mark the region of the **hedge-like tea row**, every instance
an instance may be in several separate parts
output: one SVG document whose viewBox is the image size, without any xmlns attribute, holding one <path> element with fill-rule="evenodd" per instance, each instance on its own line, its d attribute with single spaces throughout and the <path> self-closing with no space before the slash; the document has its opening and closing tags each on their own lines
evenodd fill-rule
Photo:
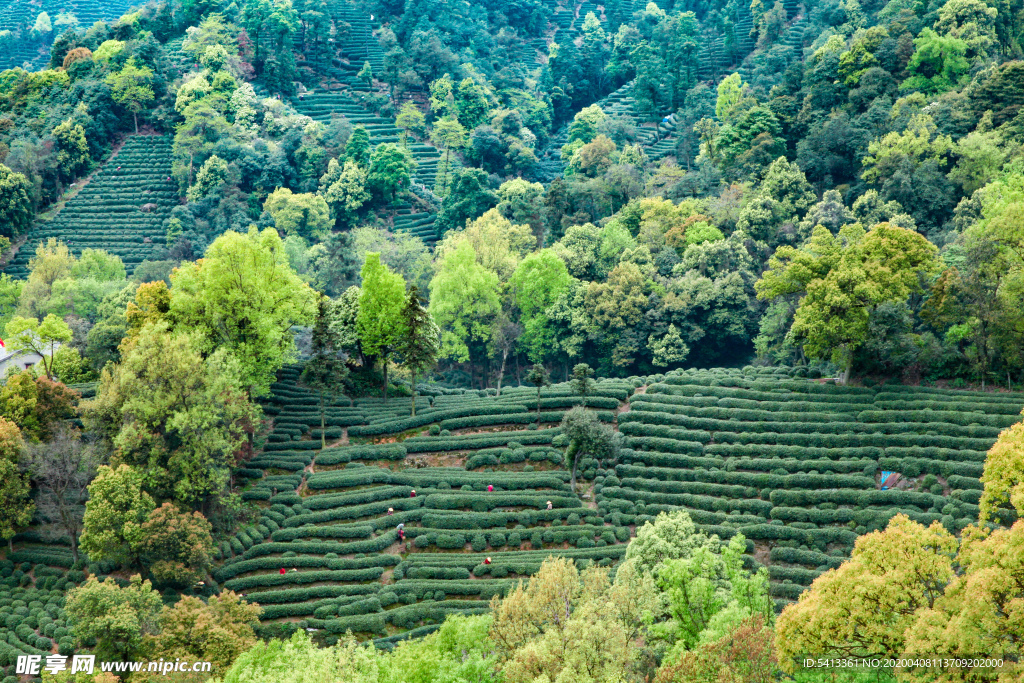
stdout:
<svg viewBox="0 0 1024 683">
<path fill-rule="evenodd" d="M 870 490 L 864 491 L 852 490 L 791 491 L 789 490 L 776 490 L 771 492 L 771 502 L 775 505 L 790 507 L 802 507 L 827 502 L 842 505 L 857 505 L 866 507 L 873 505 L 898 506 L 913 506 L 923 509 L 944 505 L 946 498 L 928 493 L 894 490 Z"/>
<path fill-rule="evenodd" d="M 711 511 L 736 511 L 749 513 L 764 517 L 768 515 L 772 507 L 772 503 L 754 498 L 722 498 L 706 495 L 683 493 L 674 494 L 668 493 L 659 493 L 636 490 L 620 487 L 605 487 L 602 492 L 605 497 L 637 502 L 684 506 Z"/>
<path fill-rule="evenodd" d="M 821 552 L 784 547 L 775 547 L 770 550 L 770 558 L 772 562 L 781 562 L 795 564 L 811 565 L 817 567 L 838 568 L 846 558 L 832 556 Z"/>
<path fill-rule="evenodd" d="M 306 556 L 284 557 L 265 556 L 252 559 L 235 558 L 213 572 L 214 579 L 222 583 L 236 576 L 250 572 L 276 572 L 281 568 L 300 568 L 329 569 L 334 571 L 347 570 L 361 570 L 369 568 L 394 566 L 398 564 L 399 558 L 393 555 L 383 555 L 351 559 L 324 555 L 308 555 Z"/>
<path fill-rule="evenodd" d="M 450 436 L 437 436 L 415 437 L 407 439 L 402 442 L 409 453 L 473 450 L 506 446 L 511 442 L 515 442 L 526 445 L 550 444 L 553 438 L 561 433 L 560 427 L 533 431 L 525 430 L 499 433 Z"/>
<path fill-rule="evenodd" d="M 978 402 L 951 400 L 947 401 L 925 400 L 880 400 L 876 399 L 874 406 L 875 410 L 924 411 L 954 411 L 958 412 L 1013 416 L 1019 420 L 1021 409 L 1024 405 L 1016 402 Z"/>
<path fill-rule="evenodd" d="M 305 498 L 303 504 L 307 510 L 319 510 L 345 507 L 398 498 L 407 498 L 411 489 L 407 486 L 378 486 L 371 488 L 336 494 L 322 494 Z M 287 522 L 284 526 L 291 526 Z"/>
<path fill-rule="evenodd" d="M 954 474 L 965 477 L 980 478 L 984 469 L 984 463 L 966 462 L 949 462 L 922 458 L 898 457 L 884 457 L 879 460 L 879 465 L 883 470 L 899 472 L 907 476 L 917 476 L 924 473 L 930 473 L 947 477 Z"/>
<path fill-rule="evenodd" d="M 495 492 L 466 494 L 461 493 L 435 494 L 428 496 L 426 500 L 426 507 L 437 509 L 458 509 L 467 508 L 479 512 L 485 512 L 498 507 L 509 507 L 513 506 L 532 507 L 539 509 L 546 509 L 547 501 L 551 501 L 554 508 L 582 508 L 579 499 L 548 494 L 506 493 Z"/>
<path fill-rule="evenodd" d="M 728 430 L 715 432 L 713 436 L 716 443 L 770 444 L 835 448 L 875 446 L 885 448 L 896 447 L 921 448 L 964 449 L 986 451 L 995 439 L 905 433 L 838 433 L 738 432 Z"/>
<path fill-rule="evenodd" d="M 619 431 L 626 435 L 656 437 L 685 441 L 698 442 L 706 445 L 711 440 L 712 435 L 705 431 L 678 429 L 668 426 L 651 424 L 644 421 L 646 414 L 630 412 L 619 414 L 617 420 Z"/>
<path fill-rule="evenodd" d="M 712 468 L 724 466 L 724 460 L 719 457 L 700 457 L 684 455 L 676 453 L 665 453 L 657 451 L 637 450 L 630 448 L 623 448 L 620 452 L 620 460 L 624 463 L 644 463 L 651 466 L 682 468 Z"/>
<path fill-rule="evenodd" d="M 324 449 L 316 456 L 316 464 L 326 466 L 362 460 L 384 460 L 399 461 L 404 459 L 407 452 L 405 447 L 401 444 L 388 444 L 384 445 L 373 445 L 340 447 Z"/>
<path fill-rule="evenodd" d="M 505 414 L 524 413 L 528 410 L 522 405 L 486 405 L 426 411 L 407 418 L 351 427 L 349 431 L 350 436 L 373 436 L 396 433 L 423 426 L 440 421 L 454 418 L 485 414 Z"/>
<path fill-rule="evenodd" d="M 288 572 L 283 575 L 279 573 L 258 574 L 230 580 L 224 583 L 224 588 L 235 591 L 295 584 L 313 583 L 330 581 L 334 582 L 349 581 L 355 582 L 374 581 L 378 580 L 384 571 L 383 566 L 370 568 L 353 570 Z M 258 596 L 258 593 L 251 593 L 249 597 Z"/>
<path fill-rule="evenodd" d="M 403 511 L 410 511 L 421 508 L 425 497 L 409 498 L 407 493 L 404 497 L 357 505 L 327 509 L 298 515 L 285 521 L 285 527 L 300 526 L 307 523 L 314 524 L 320 524 L 342 520 L 354 520 L 383 515 L 387 512 L 388 508 L 393 508 L 397 514 Z"/>
<path fill-rule="evenodd" d="M 857 415 L 857 420 L 863 423 L 905 422 L 924 423 L 933 423 L 937 421 L 947 424 L 966 426 L 985 426 L 994 427 L 1000 430 L 1010 426 L 1020 421 L 1020 415 L 990 415 L 982 413 L 973 412 L 926 410 L 908 410 L 896 411 L 874 410 L 865 410 Z"/>
<path fill-rule="evenodd" d="M 574 395 L 566 395 L 558 397 L 542 397 L 540 404 L 541 409 L 570 408 L 580 405 L 581 401 L 579 397 Z M 619 407 L 620 399 L 608 396 L 588 396 L 586 402 L 586 408 L 593 409 L 614 410 Z M 512 399 L 507 399 L 503 396 L 499 401 L 513 400 L 518 404 L 524 405 L 528 410 L 536 411 L 538 402 L 534 396 L 531 400 L 522 394 L 518 394 Z"/>
<path fill-rule="evenodd" d="M 877 447 L 863 447 L 831 448 L 800 446 L 781 446 L 761 444 L 711 444 L 705 447 L 705 454 L 736 457 L 765 458 L 789 458 L 801 460 L 808 459 L 826 459 L 839 460 L 868 458 L 877 460 L 883 453 L 882 449 Z"/>
<path fill-rule="evenodd" d="M 454 430 L 506 424 L 531 424 L 537 422 L 537 413 L 514 413 L 512 414 L 490 415 L 482 415 L 448 419 L 441 422 L 440 429 Z M 548 411 L 540 413 L 541 421 L 547 423 L 557 423 L 561 421 L 567 411 Z M 615 413 L 608 411 L 593 411 L 602 422 L 613 422 L 615 418 Z"/>
<path fill-rule="evenodd" d="M 316 490 L 321 489 L 331 489 L 346 488 L 358 486 L 366 486 L 372 484 L 391 484 L 393 475 L 388 471 L 375 467 L 360 467 L 315 473 L 308 476 L 306 484 L 308 488 Z"/>
<path fill-rule="evenodd" d="M 315 441 L 292 441 L 281 443 L 269 443 L 265 444 L 264 448 L 265 452 L 296 450 L 318 450 L 321 445 L 319 440 Z"/>
<path fill-rule="evenodd" d="M 373 526 L 349 525 L 316 526 L 309 525 L 300 527 L 292 527 L 274 531 L 271 536 L 272 541 L 283 542 L 306 538 L 352 539 L 357 538 L 370 538 L 374 531 Z"/>
</svg>

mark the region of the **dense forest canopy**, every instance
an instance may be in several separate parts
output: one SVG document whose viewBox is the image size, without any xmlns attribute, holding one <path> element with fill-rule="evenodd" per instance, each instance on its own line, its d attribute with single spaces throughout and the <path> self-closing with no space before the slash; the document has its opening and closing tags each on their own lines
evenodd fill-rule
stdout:
<svg viewBox="0 0 1024 683">
<path fill-rule="evenodd" d="M 165 202 L 146 202 L 157 181 L 135 184 L 119 211 L 152 211 L 130 227 L 144 245 L 118 252 L 135 282 L 166 276 L 180 263 L 200 257 L 219 234 L 274 226 L 299 277 L 333 298 L 358 285 L 365 254 L 373 252 L 428 299 L 442 332 L 442 367 L 450 381 L 492 387 L 507 370 L 539 361 L 562 372 L 584 358 L 606 375 L 646 373 L 678 366 L 825 361 L 845 372 L 1006 383 L 1022 382 L 1015 295 L 1019 265 L 1011 223 L 1020 176 L 1018 9 L 962 0 L 933 6 L 913 3 L 683 4 L 430 3 L 254 2 L 238 5 L 150 3 L 112 22 L 54 32 L 47 69 L 9 69 L 0 76 L 4 233 L 10 241 L 6 311 L 72 314 L 78 330 L 74 345 L 97 373 L 111 353 L 87 345 L 103 296 L 117 296 L 114 283 L 53 300 L 47 285 L 17 291 L 46 235 L 68 243 L 74 216 L 33 238 L 32 221 L 62 205 L 95 212 L 99 199 L 70 198 L 127 133 L 172 135 Z M 875 243 L 919 254 L 893 265 Z M 100 233 L 80 244 L 111 251 Z M 473 285 L 452 291 L 453 278 Z"/>
<path fill-rule="evenodd" d="M 89 0 L 10 1 L 0 7 L 0 300 L 4 372 L 0 395 L 0 594 L 0 668 L 22 657 L 88 651 L 110 659 L 189 657 L 213 662 L 221 681 L 311 680 L 424 681 L 766 681 L 792 674 L 801 655 L 1019 655 L 1021 492 L 1020 393 L 1024 378 L 1024 110 L 1024 5 L 1016 0 L 655 0 L 155 0 L 135 6 Z M 1015 681 L 1017 662 L 999 673 L 961 664 L 898 671 L 900 680 Z"/>
</svg>

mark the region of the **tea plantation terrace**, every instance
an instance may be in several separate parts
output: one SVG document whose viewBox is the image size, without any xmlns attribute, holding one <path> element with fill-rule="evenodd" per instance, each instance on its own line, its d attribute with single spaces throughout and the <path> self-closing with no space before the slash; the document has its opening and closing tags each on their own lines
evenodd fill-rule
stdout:
<svg viewBox="0 0 1024 683">
<path fill-rule="evenodd" d="M 264 632 L 274 633 L 303 622 L 332 636 L 348 630 L 390 642 L 414 629 L 433 625 L 452 612 L 472 613 L 486 610 L 490 597 L 505 590 L 512 578 L 530 575 L 549 554 L 566 554 L 579 562 L 612 565 L 621 558 L 631 530 L 611 528 L 596 515 L 591 493 L 582 498 L 569 488 L 569 474 L 561 467 L 563 443 L 557 426 L 566 410 L 579 401 L 562 385 L 542 392 L 539 428 L 536 390 L 529 388 L 506 389 L 500 397 L 478 392 L 450 392 L 423 385 L 433 395 L 420 397 L 416 417 L 409 416 L 409 399 L 333 400 L 325 419 L 329 448 L 321 449 L 318 397 L 297 384 L 298 368 L 285 368 L 264 410 L 275 419 L 262 454 L 235 473 L 236 481 L 248 481 L 242 496 L 263 506 L 261 522 L 219 547 L 222 564 L 214 573 L 215 580 L 264 606 Z M 587 402 L 603 421 L 611 422 L 633 389 L 633 382 L 603 381 Z M 585 460 L 580 476 L 592 480 L 600 463 Z M 397 525 L 404 524 L 405 546 L 399 544 Z"/>
<path fill-rule="evenodd" d="M 78 256 L 84 248 L 102 249 L 121 258 L 130 274 L 141 261 L 154 257 L 166 240 L 166 230 L 162 224 L 178 201 L 177 186 L 171 178 L 171 136 L 132 135 L 120 150 L 109 158 L 80 191 L 50 220 L 37 224 L 4 270 L 13 277 L 24 278 L 28 276 L 28 261 L 34 257 L 37 245 L 52 237 L 67 244 L 71 252 Z"/>
<path fill-rule="evenodd" d="M 688 371 L 671 374 L 630 399 L 630 412 L 618 415 L 618 429 L 628 437 L 618 464 L 595 479 L 599 511 L 614 525 L 648 519 L 662 510 L 686 509 L 703 529 L 726 538 L 741 530 L 758 560 L 768 563 L 774 597 L 793 600 L 813 579 L 848 556 L 858 535 L 883 527 L 891 516 L 901 512 L 926 525 L 936 520 L 957 531 L 977 519 L 985 455 L 1002 429 L 1020 420 L 1024 394 L 955 391 L 899 386 L 872 388 L 835 386 L 782 375 L 768 379 L 754 372 Z M 899 472 L 904 483 L 894 490 L 881 490 L 880 471 Z"/>
<path fill-rule="evenodd" d="M 15 538 L 19 548 L 0 561 L 0 668 L 14 665 L 19 655 L 48 655 L 54 652 L 67 656 L 74 652 L 74 641 L 64 606 L 66 592 L 85 580 L 85 572 L 74 568 L 69 546 L 47 540 L 45 545 L 37 533 L 25 533 Z"/>
<path fill-rule="evenodd" d="M 262 507 L 260 521 L 220 546 L 215 580 L 264 606 L 262 632 L 280 635 L 299 627 L 314 628 L 329 642 L 347 630 L 385 645 L 431 629 L 449 613 L 479 613 L 514 580 L 530 575 L 549 554 L 567 555 L 580 564 L 616 565 L 636 527 L 663 511 L 686 509 L 702 530 L 727 538 L 741 531 L 748 540 L 747 566 L 768 565 L 773 595 L 780 604 L 794 599 L 817 575 L 847 558 L 858 535 L 883 527 L 894 513 L 959 529 L 977 518 L 984 456 L 1001 429 L 1019 420 L 1024 395 L 890 386 L 875 388 L 836 386 L 805 378 L 806 369 L 703 370 L 598 382 L 586 406 L 624 435 L 618 461 L 583 459 L 578 490 L 572 491 L 562 462 L 566 439 L 557 426 L 566 410 L 580 401 L 564 384 L 543 389 L 539 405 L 534 387 L 469 392 L 422 384 L 415 418 L 409 414 L 409 398 L 334 400 L 326 410 L 323 449 L 317 396 L 300 385 L 297 366 L 283 369 L 263 409 L 274 422 L 258 457 L 234 473 L 244 497 Z M 880 471 L 899 472 L 903 482 L 893 490 L 881 490 Z"/>
</svg>

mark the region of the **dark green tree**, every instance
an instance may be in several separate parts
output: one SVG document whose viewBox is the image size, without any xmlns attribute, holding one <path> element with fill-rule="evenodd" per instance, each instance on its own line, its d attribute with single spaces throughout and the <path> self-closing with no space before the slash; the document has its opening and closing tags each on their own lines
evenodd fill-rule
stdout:
<svg viewBox="0 0 1024 683">
<path fill-rule="evenodd" d="M 608 425 L 602 424 L 594 413 L 578 405 L 566 413 L 561 423 L 562 433 L 568 437 L 569 443 L 565 453 L 565 464 L 571 473 L 571 488 L 575 490 L 578 466 L 581 460 L 587 456 L 599 459 L 615 458 L 618 448 L 614 433 Z"/>
<path fill-rule="evenodd" d="M 7 166 L 0 164 L 0 232 L 3 236 L 12 237 L 18 236 L 30 228 L 33 217 L 33 207 L 30 195 L 31 186 L 25 175 L 11 171 Z"/>
<path fill-rule="evenodd" d="M 543 364 L 539 363 L 535 363 L 531 368 L 525 378 L 527 382 L 534 385 L 537 389 L 537 418 L 539 426 L 541 415 L 541 389 L 551 385 L 550 374 Z"/>
<path fill-rule="evenodd" d="M 340 391 L 343 382 L 349 374 L 342 346 L 343 342 L 337 326 L 335 303 L 328 297 L 321 294 L 318 301 L 317 310 L 311 336 L 311 357 L 307 362 L 301 374 L 302 381 L 308 386 L 318 392 L 321 429 L 321 447 L 326 448 L 325 426 L 325 401 L 334 399 Z"/>
<path fill-rule="evenodd" d="M 570 386 L 574 394 L 580 396 L 582 407 L 586 407 L 587 396 L 593 393 L 595 385 L 593 378 L 594 374 L 594 370 L 586 363 L 579 363 L 574 366 L 570 380 Z"/>
<path fill-rule="evenodd" d="M 430 313 L 423 305 L 418 287 L 412 284 L 407 295 L 405 305 L 400 314 L 402 330 L 396 349 L 397 354 L 402 358 L 403 363 L 412 375 L 411 385 L 412 389 L 411 415 L 415 417 L 417 392 L 416 383 L 417 376 L 430 368 L 436 363 L 440 347 L 440 332 Z"/>
<path fill-rule="evenodd" d="M 487 172 L 473 168 L 464 168 L 459 171 L 452 184 L 451 190 L 445 198 L 435 223 L 439 236 L 450 230 L 459 230 L 465 228 L 467 221 L 477 218 L 488 210 L 497 206 L 500 197 L 489 187 Z"/>
<path fill-rule="evenodd" d="M 345 146 L 345 159 L 353 161 L 362 167 L 367 168 L 370 162 L 370 139 L 367 130 L 362 126 L 356 126 L 353 130 Z"/>
<path fill-rule="evenodd" d="M 408 188 L 415 163 L 411 154 L 407 150 L 403 149 L 392 143 L 384 143 L 375 147 L 370 156 L 366 187 L 376 199 L 389 203 L 394 201 L 400 192 Z"/>
</svg>

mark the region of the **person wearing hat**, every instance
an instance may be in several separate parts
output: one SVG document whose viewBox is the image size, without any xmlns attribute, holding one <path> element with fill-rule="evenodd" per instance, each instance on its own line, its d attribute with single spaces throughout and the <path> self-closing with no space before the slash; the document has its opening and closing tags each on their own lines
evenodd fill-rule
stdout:
<svg viewBox="0 0 1024 683">
<path fill-rule="evenodd" d="M 490 565 L 491 563 L 491 559 L 490 557 L 486 557 L 484 563 L 486 565 Z"/>
<path fill-rule="evenodd" d="M 547 510 L 551 510 L 552 508 L 552 501 L 548 500 L 550 501 L 547 501 Z"/>
<path fill-rule="evenodd" d="M 285 568 L 281 567 L 279 570 L 279 574 L 284 575 L 286 572 Z"/>
<path fill-rule="evenodd" d="M 494 488 L 492 484 L 491 486 L 490 483 L 487 487 L 487 491 L 489 492 L 493 492 Z"/>
<path fill-rule="evenodd" d="M 415 498 L 416 497 L 416 493 L 414 489 L 412 491 L 411 489 L 410 496 L 411 498 Z"/>
<path fill-rule="evenodd" d="M 387 513 L 388 516 L 393 515 L 394 511 L 395 510 L 391 507 L 389 507 Z"/>
<path fill-rule="evenodd" d="M 399 523 L 396 527 L 396 528 L 398 531 L 402 531 L 404 528 L 404 523 Z"/>
</svg>

